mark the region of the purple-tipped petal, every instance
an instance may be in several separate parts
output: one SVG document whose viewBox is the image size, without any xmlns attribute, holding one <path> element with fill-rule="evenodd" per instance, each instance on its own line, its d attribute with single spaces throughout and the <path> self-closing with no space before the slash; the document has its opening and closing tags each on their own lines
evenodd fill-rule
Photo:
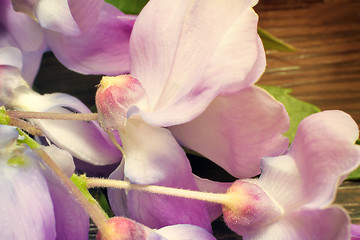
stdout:
<svg viewBox="0 0 360 240">
<path fill-rule="evenodd" d="M 291 213 L 283 218 L 281 221 L 266 228 L 260 229 L 252 235 L 244 236 L 244 240 L 255 239 L 284 240 L 290 239 L 295 240 L 311 239 L 314 240 L 322 240 L 326 239 L 328 240 L 349 239 L 350 235 L 350 230 L 349 228 L 350 220 L 345 210 L 339 207 L 330 207 L 332 208 L 318 209 L 304 209 Z"/>
<path fill-rule="evenodd" d="M 179 225 L 175 225 L 169 226 L 156 230 L 156 234 L 157 233 L 164 237 L 168 240 L 192 240 L 196 239 L 203 240 L 215 240 L 216 238 L 210 233 L 204 229 L 197 226 L 192 225 L 188 224 L 177 224 Z"/>
<path fill-rule="evenodd" d="M 191 120 L 200 114 L 216 96 L 224 91 L 228 91 L 230 86 L 238 90 L 255 81 L 264 68 L 264 60 L 258 57 L 264 58 L 263 50 L 259 45 L 259 41 L 256 31 L 257 16 L 247 1 L 210 1 L 203 0 L 193 1 L 156 1 L 152 0 L 143 10 L 136 21 L 130 43 L 131 65 L 131 74 L 142 83 L 148 95 L 149 109 L 145 109 L 142 113 L 143 118 L 151 124 L 161 126 L 169 126 L 186 122 Z"/>
<path fill-rule="evenodd" d="M 337 188 L 347 175 L 359 165 L 360 161 L 360 146 L 354 144 L 359 135 L 358 126 L 348 114 L 340 111 L 325 111 L 320 113 L 314 114 L 306 118 L 300 123 L 297 133 L 288 153 L 296 162 L 300 175 L 303 180 L 304 187 L 304 194 L 310 206 L 325 206 L 329 204 L 333 201 Z"/>
<path fill-rule="evenodd" d="M 288 141 L 282 134 L 288 130 L 289 123 L 289 119 L 285 108 L 265 91 L 257 87 L 253 86 L 233 94 L 221 96 L 217 97 L 202 114 L 191 122 L 169 128 L 178 141 L 183 145 L 198 152 L 208 158 L 222 167 L 231 174 L 239 178 L 251 177 L 260 173 L 260 161 L 263 156 L 276 156 L 284 152 L 288 146 Z"/>
<path fill-rule="evenodd" d="M 1 217 L 0 226 L 0 239 L 27 239 L 30 237 L 36 239 L 55 239 L 56 234 L 54 212 L 52 203 L 46 181 L 43 176 L 39 166 L 33 156 L 26 150 L 22 160 L 16 159 L 12 161 L 10 151 L 0 152 L 0 189 L 2 196 L 0 199 L 0 213 Z"/>
<path fill-rule="evenodd" d="M 196 184 L 192 174 L 190 165 L 185 153 L 172 136 L 169 130 L 162 128 L 154 127 L 137 118 L 129 118 L 124 129 L 119 130 L 125 153 L 125 166 L 124 170 L 125 178 L 133 183 L 140 184 L 149 184 L 188 189 L 197 190 Z M 127 197 L 127 204 L 130 217 L 152 228 L 158 228 L 170 225 L 183 223 L 197 225 L 211 231 L 209 216 L 203 203 L 199 201 L 148 193 L 142 193 L 135 191 L 129 191 Z"/>
<path fill-rule="evenodd" d="M 46 31 L 45 36 L 49 46 L 61 63 L 70 69 L 85 74 L 93 74 L 116 75 L 129 72 L 129 40 L 133 25 L 135 20 L 135 16 L 128 16 L 122 13 L 121 11 L 105 2 L 98 16 L 98 22 L 87 31 L 78 36 L 66 36 L 58 32 Z"/>
<path fill-rule="evenodd" d="M 121 153 L 112 143 L 105 132 L 101 128 L 98 123 L 93 121 L 89 122 L 81 121 L 59 120 L 32 120 L 43 131 L 45 136 L 51 140 L 55 144 L 61 148 L 65 149 L 70 152 L 73 156 L 92 164 L 97 165 L 106 165 L 118 162 L 121 160 Z M 71 113 L 70 109 L 83 113 L 90 113 L 90 110 L 79 100 L 69 95 L 59 93 L 42 95 L 38 94 L 27 88 L 20 88 L 10 105 L 16 109 L 30 111 L 67 113 Z"/>
</svg>

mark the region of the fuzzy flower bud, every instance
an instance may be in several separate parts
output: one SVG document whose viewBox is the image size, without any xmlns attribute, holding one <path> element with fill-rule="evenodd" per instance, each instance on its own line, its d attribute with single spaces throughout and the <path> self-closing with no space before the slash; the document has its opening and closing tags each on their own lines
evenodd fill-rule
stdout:
<svg viewBox="0 0 360 240">
<path fill-rule="evenodd" d="M 97 235 L 96 239 L 99 240 L 139 240 L 146 239 L 146 228 L 132 220 L 126 218 L 120 217 L 113 217 L 107 221 L 106 231 L 102 233 L 100 231 Z"/>
<path fill-rule="evenodd" d="M 232 199 L 230 203 L 223 206 L 223 213 L 224 219 L 229 228 L 240 235 L 245 235 L 250 233 L 254 230 L 256 230 L 273 222 L 278 220 L 282 215 L 282 209 L 272 200 L 269 197 L 255 182 L 249 181 L 238 180 L 228 189 L 227 193 Z"/>
<path fill-rule="evenodd" d="M 121 126 L 124 126 L 126 121 L 127 116 L 127 112 L 130 107 L 136 104 L 137 106 L 141 105 L 144 101 L 145 97 L 145 91 L 140 82 L 136 79 L 129 75 L 122 75 L 113 77 L 104 76 L 101 81 L 95 97 L 96 104 L 99 115 L 99 119 L 104 129 L 117 129 Z"/>
</svg>

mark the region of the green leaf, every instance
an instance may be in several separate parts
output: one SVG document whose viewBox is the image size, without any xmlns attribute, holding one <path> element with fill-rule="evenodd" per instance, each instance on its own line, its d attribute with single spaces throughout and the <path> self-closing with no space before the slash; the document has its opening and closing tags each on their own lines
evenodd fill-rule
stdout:
<svg viewBox="0 0 360 240">
<path fill-rule="evenodd" d="M 123 12 L 127 14 L 138 15 L 142 9 L 146 4 L 149 1 L 147 0 L 104 0 L 107 2 L 111 4 L 119 9 Z"/>
<path fill-rule="evenodd" d="M 357 169 L 350 173 L 346 179 L 347 180 L 360 180 L 360 167 L 357 168 Z"/>
<path fill-rule="evenodd" d="M 268 32 L 261 28 L 258 28 L 258 33 L 263 43 L 265 49 L 268 50 L 274 50 L 290 52 L 295 51 L 297 50 L 292 46 L 288 44 L 280 39 L 274 36 Z"/>
<path fill-rule="evenodd" d="M 10 121 L 10 118 L 6 111 L 5 107 L 3 106 L 1 106 L 0 109 L 0 124 L 4 125 L 8 125 Z"/>
<path fill-rule="evenodd" d="M 347 180 L 354 180 L 359 181 L 360 179 L 360 167 L 358 167 L 358 168 L 354 170 L 354 171 L 350 173 L 346 179 Z M 358 139 L 355 143 L 355 144 L 360 145 L 360 139 Z"/>
<path fill-rule="evenodd" d="M 290 127 L 288 131 L 284 135 L 289 138 L 289 141 L 292 142 L 297 130 L 297 128 L 302 119 L 314 113 L 320 112 L 319 108 L 309 103 L 300 100 L 288 94 L 293 90 L 274 86 L 260 86 L 264 89 L 270 93 L 273 97 L 284 105 L 289 115 L 290 121 Z"/>
</svg>

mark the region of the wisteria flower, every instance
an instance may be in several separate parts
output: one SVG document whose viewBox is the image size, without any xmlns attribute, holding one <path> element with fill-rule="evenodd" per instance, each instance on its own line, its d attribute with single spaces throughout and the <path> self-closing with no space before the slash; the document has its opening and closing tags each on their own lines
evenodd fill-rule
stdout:
<svg viewBox="0 0 360 240">
<path fill-rule="evenodd" d="M 47 0 L 11 0 L 15 10 L 20 11 L 16 13 L 11 9 L 4 10 L 9 12 L 15 18 L 19 15 L 21 16 L 27 13 L 35 19 L 41 27 L 41 36 L 43 36 L 49 49 L 54 53 L 58 60 L 68 68 L 77 72 L 87 74 L 102 74 L 113 75 L 125 73 L 129 72 L 129 38 L 136 16 L 126 15 L 116 8 L 102 0 L 61 0 L 57 1 Z M 33 28 L 27 29 L 19 25 L 15 31 L 21 36 L 22 32 L 31 31 Z"/>
<path fill-rule="evenodd" d="M 40 26 L 29 16 L 23 13 L 16 13 L 12 8 L 10 0 L 4 0 L 0 2 L 0 65 L 12 66 L 20 70 L 22 75 L 26 80 L 31 85 L 39 68 L 41 59 L 44 51 L 47 50 L 43 32 Z"/>
<path fill-rule="evenodd" d="M 145 7 L 137 18 L 130 40 L 130 75 L 103 78 L 96 97 L 97 105 L 103 127 L 109 130 L 115 129 L 119 131 L 125 154 L 125 161 L 111 176 L 118 179 L 129 179 L 132 183 L 163 185 L 191 189 L 197 189 L 186 155 L 173 138 L 172 133 L 184 145 L 201 153 L 238 177 L 249 177 L 260 173 L 260 159 L 264 156 L 275 156 L 285 151 L 288 145 L 287 139 L 281 135 L 288 129 L 288 117 L 284 107 L 264 91 L 251 85 L 261 76 L 265 66 L 265 57 L 264 50 L 257 32 L 257 16 L 252 8 L 255 2 L 245 1 L 208 1 L 202 0 L 174 1 L 152 0 Z M 203 208 L 199 202 L 187 200 L 176 200 L 170 197 L 157 196 L 141 193 L 128 192 L 125 204 L 120 199 L 126 199 L 123 191 L 109 190 L 111 203 L 117 215 L 127 214 L 132 218 L 153 228 L 161 227 L 172 223 L 190 223 L 209 229 L 209 223 Z M 169 130 L 161 127 L 171 127 Z"/>
<path fill-rule="evenodd" d="M 237 180 L 228 191 L 234 198 L 233 204 L 224 207 L 223 211 L 225 220 L 230 228 L 247 239 L 350 239 L 350 218 L 343 208 L 332 204 L 338 187 L 348 174 L 360 164 L 360 147 L 354 144 L 358 137 L 359 131 L 357 125 L 348 114 L 340 111 L 327 111 L 315 114 L 304 119 L 300 124 L 294 140 L 286 154 L 273 158 L 263 158 L 262 163 L 262 172 L 259 179 L 245 180 Z"/>
<path fill-rule="evenodd" d="M 0 145 L 0 189 L 2 193 L 0 208 L 1 217 L 0 226 L 1 230 L 0 235 L 0 239 L 26 239 L 30 237 L 36 239 L 88 239 L 89 218 L 77 202 L 69 193 L 53 174 L 42 164 L 40 158 L 31 152 L 30 148 L 22 144 L 17 144 L 18 134 L 16 128 L 8 126 L 0 125 L 0 134 L 1 138 Z M 49 146 L 44 149 L 63 169 L 70 176 L 75 169 L 71 155 L 67 152 L 59 149 L 54 146 Z"/>
<path fill-rule="evenodd" d="M 48 139 L 59 147 L 67 150 L 75 157 L 87 163 L 95 165 L 107 165 L 119 162 L 121 159 L 121 153 L 112 143 L 106 134 L 97 122 L 74 121 L 66 120 L 49 120 L 35 119 L 31 121 L 41 129 L 43 133 Z M 16 68 L 8 66 L 0 66 L 0 104 L 13 109 L 25 111 L 44 112 L 69 113 L 74 112 L 87 113 L 91 113 L 89 109 L 78 99 L 67 94 L 57 93 L 41 95 L 32 90 L 24 80 Z"/>
<path fill-rule="evenodd" d="M 351 240 L 359 240 L 360 238 L 360 225 L 356 224 L 352 224 L 351 227 Z"/>
<path fill-rule="evenodd" d="M 111 240 L 116 239 L 139 240 L 168 240 L 176 239 L 189 240 L 195 239 L 208 240 L 215 240 L 214 236 L 213 236 L 207 231 L 199 227 L 187 224 L 182 224 L 167 226 L 160 229 L 152 229 L 146 226 L 129 219 L 121 217 L 113 217 L 107 221 L 108 226 L 107 231 L 103 233 L 99 232 L 97 236 L 97 240 Z"/>
</svg>

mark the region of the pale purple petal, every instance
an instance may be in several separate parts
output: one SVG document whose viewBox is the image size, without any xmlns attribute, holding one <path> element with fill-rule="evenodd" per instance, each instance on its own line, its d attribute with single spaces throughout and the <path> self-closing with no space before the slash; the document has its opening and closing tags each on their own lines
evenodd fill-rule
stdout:
<svg viewBox="0 0 360 240">
<path fill-rule="evenodd" d="M 208 179 L 201 178 L 195 175 L 194 175 L 197 187 L 198 187 L 199 191 L 205 192 L 220 193 L 226 193 L 227 189 L 232 185 L 232 183 L 224 182 L 218 182 L 212 181 Z M 219 217 L 222 213 L 222 208 L 221 204 L 217 204 L 208 202 L 204 202 L 204 203 L 206 207 L 211 221 L 213 221 Z"/>
<path fill-rule="evenodd" d="M 79 28 L 80 28 L 82 32 L 86 32 L 87 31 L 93 26 L 97 23 L 99 17 L 100 11 L 104 5 L 104 1 L 102 0 L 67 0 L 68 3 L 70 11 Z"/>
<path fill-rule="evenodd" d="M 0 148 L 4 148 L 14 143 L 14 141 L 16 141 L 18 137 L 18 132 L 15 127 L 8 126 L 4 125 L 0 125 Z"/>
<path fill-rule="evenodd" d="M 31 85 L 39 68 L 42 55 L 46 48 L 46 46 L 42 30 L 36 22 L 26 14 L 20 12 L 16 12 L 12 9 L 10 1 L 6 0 L 0 2 L 0 23 L 2 30 L 0 34 L 0 65 L 7 65 L 16 67 L 21 71 L 23 76 L 26 80 Z"/>
<path fill-rule="evenodd" d="M 89 122 L 81 121 L 59 120 L 32 120 L 36 125 L 41 128 L 45 136 L 51 140 L 55 144 L 59 147 L 67 150 L 75 157 L 92 164 L 97 165 L 106 165 L 121 161 L 121 153 L 112 143 L 105 132 L 103 131 L 98 123 L 93 121 Z M 41 95 L 34 92 L 31 89 L 18 89 L 16 96 L 11 103 L 13 108 L 28 111 L 48 112 L 67 113 L 72 112 L 68 109 L 83 113 L 90 113 L 90 110 L 76 98 L 66 94 L 60 94 L 60 93 Z"/>
<path fill-rule="evenodd" d="M 290 211 L 298 208 L 303 204 L 306 197 L 304 194 L 304 185 L 303 180 L 300 175 L 294 159 L 287 155 L 277 157 L 273 158 L 264 158 L 261 162 L 261 166 L 262 172 L 258 182 L 258 185 L 262 187 L 266 192 L 270 196 L 286 211 Z"/>
<path fill-rule="evenodd" d="M 197 188 L 194 178 L 192 174 L 190 165 L 185 153 L 172 136 L 169 130 L 162 128 L 154 127 L 145 123 L 142 119 L 130 118 L 127 122 L 125 129 L 121 129 L 120 133 L 125 153 L 125 166 L 124 170 L 125 178 L 133 183 L 140 184 L 148 184 L 196 190 Z M 128 211 L 131 218 L 152 228 L 158 228 L 170 225 L 183 223 L 196 225 L 204 228 L 210 231 L 211 229 L 209 217 L 204 204 L 200 201 L 185 199 L 177 197 L 171 197 L 148 193 L 142 193 L 134 191 L 128 191 Z"/>
<path fill-rule="evenodd" d="M 135 25 L 130 44 L 131 64 L 131 74 L 142 83 L 148 94 L 149 109 L 142 113 L 144 119 L 148 122 L 155 125 L 166 126 L 182 123 L 191 120 L 201 113 L 216 96 L 224 90 L 233 85 L 240 89 L 255 81 L 254 77 L 258 75 L 264 69 L 264 61 L 257 59 L 260 55 L 264 57 L 263 53 L 259 55 L 258 51 L 264 51 L 258 46 L 259 41 L 256 31 L 257 16 L 247 1 L 233 1 L 229 2 L 200 0 L 198 1 L 150 1 L 141 13 Z M 253 76 L 248 78 L 249 72 L 257 72 Z M 227 58 L 231 52 L 231 62 Z M 256 70 L 254 66 L 261 68 L 262 70 Z"/>
<path fill-rule="evenodd" d="M 354 120 L 346 113 L 339 111 L 325 111 L 320 113 L 314 114 L 306 118 L 300 123 L 297 133 L 288 153 L 296 162 L 300 175 L 303 180 L 304 188 L 304 194 L 309 206 L 325 206 L 329 204 L 333 201 L 337 188 L 347 175 L 359 165 L 360 161 L 360 146 L 353 144 L 358 139 L 359 133 L 358 127 Z"/>
<path fill-rule="evenodd" d="M 360 159 L 360 147 L 354 144 L 358 134 L 358 129 L 356 124 L 347 113 L 339 111 L 327 111 L 315 114 L 304 119 L 299 126 L 297 134 L 289 150 L 285 155 L 274 158 L 266 158 L 262 160 L 261 165 L 262 173 L 259 180 L 259 185 L 271 196 L 286 210 L 294 209 L 305 204 L 310 207 L 321 207 L 329 205 L 334 199 L 337 188 L 343 179 L 350 171 L 358 166 Z"/>
<path fill-rule="evenodd" d="M 21 51 L 17 48 L 9 46 L 4 47 L 0 48 L 0 65 L 12 66 L 20 70 L 22 69 L 23 63 L 22 59 L 22 55 Z"/>
<path fill-rule="evenodd" d="M 14 40 L 14 45 L 24 51 L 28 52 L 37 51 L 41 49 L 44 50 L 44 36 L 41 28 L 36 21 L 26 14 L 21 12 L 15 12 L 12 8 L 10 0 L 2 0 L 0 4 L 0 22 L 3 26 L 9 35 L 11 35 Z"/>
<path fill-rule="evenodd" d="M 75 167 L 74 163 L 73 158 L 70 153 L 64 150 L 59 148 L 54 145 L 49 145 L 51 146 L 44 147 L 43 149 L 52 159 L 62 170 L 66 174 L 67 174 L 70 179 L 71 176 L 75 171 Z"/>
<path fill-rule="evenodd" d="M 81 30 L 77 24 L 71 13 L 68 2 L 68 0 L 59 0 L 55 1 L 51 0 L 39 0 L 39 2 L 35 5 L 34 12 L 37 19 L 41 27 L 68 35 L 81 35 Z"/>
<path fill-rule="evenodd" d="M 24 165 L 10 164 L 8 161 L 9 157 L 9 152 L 0 152 L 0 190 L 2 193 L 0 200 L 0 214 L 1 218 L 0 225 L 0 239 L 28 239 L 29 236 L 36 239 L 56 239 L 54 211 L 47 184 L 38 165 L 31 156 L 26 153 L 27 157 L 24 157 Z"/>
<path fill-rule="evenodd" d="M 360 238 L 360 225 L 354 224 L 352 224 L 351 227 L 351 240 L 359 240 Z"/>
<path fill-rule="evenodd" d="M 231 174 L 239 178 L 251 177 L 260 173 L 260 161 L 263 156 L 276 156 L 284 152 L 288 146 L 288 141 L 282 134 L 288 130 L 289 120 L 287 113 L 284 107 L 266 92 L 258 87 L 253 86 L 229 95 L 218 96 L 200 116 L 188 123 L 176 126 L 170 128 L 172 133 L 179 141 L 183 145 L 199 153 L 208 158 L 222 167 Z"/>
<path fill-rule="evenodd" d="M 58 32 L 46 31 L 45 36 L 49 46 L 60 62 L 70 69 L 85 74 L 93 74 L 116 75 L 129 72 L 129 40 L 133 25 L 135 20 L 135 16 L 129 16 L 124 14 L 119 10 L 109 4 L 105 3 L 99 14 L 98 22 L 87 31 L 78 36 L 66 36 Z"/>
<path fill-rule="evenodd" d="M 83 240 L 88 239 L 89 225 L 89 217 L 78 202 L 74 198 L 59 180 L 48 170 L 46 172 L 44 171 L 53 205 L 56 222 L 56 229 L 57 239 L 66 240 Z M 55 161 L 54 155 L 50 155 Z"/>
<path fill-rule="evenodd" d="M 280 240 L 301 240 L 305 239 L 320 240 L 328 239 L 326 240 L 349 239 L 350 235 L 350 230 L 349 228 L 350 220 L 345 210 L 337 206 L 329 208 L 321 209 L 304 209 L 291 213 L 278 222 L 256 232 L 252 235 L 242 237 L 246 240 L 255 239 Z"/>
<path fill-rule="evenodd" d="M 192 225 L 188 224 L 177 224 L 179 225 L 175 225 L 169 226 L 156 230 L 156 232 L 164 237 L 168 240 L 192 240 L 196 239 L 203 240 L 216 240 L 216 238 L 210 233 L 204 229 L 197 226 Z"/>
<path fill-rule="evenodd" d="M 125 190 L 121 189 L 109 188 L 108 187 L 107 192 L 110 206 L 116 216 L 129 216 L 127 208 L 127 202 Z M 125 161 L 121 161 L 120 165 L 118 167 L 115 171 L 110 174 L 109 179 L 124 180 L 124 165 Z"/>
</svg>

